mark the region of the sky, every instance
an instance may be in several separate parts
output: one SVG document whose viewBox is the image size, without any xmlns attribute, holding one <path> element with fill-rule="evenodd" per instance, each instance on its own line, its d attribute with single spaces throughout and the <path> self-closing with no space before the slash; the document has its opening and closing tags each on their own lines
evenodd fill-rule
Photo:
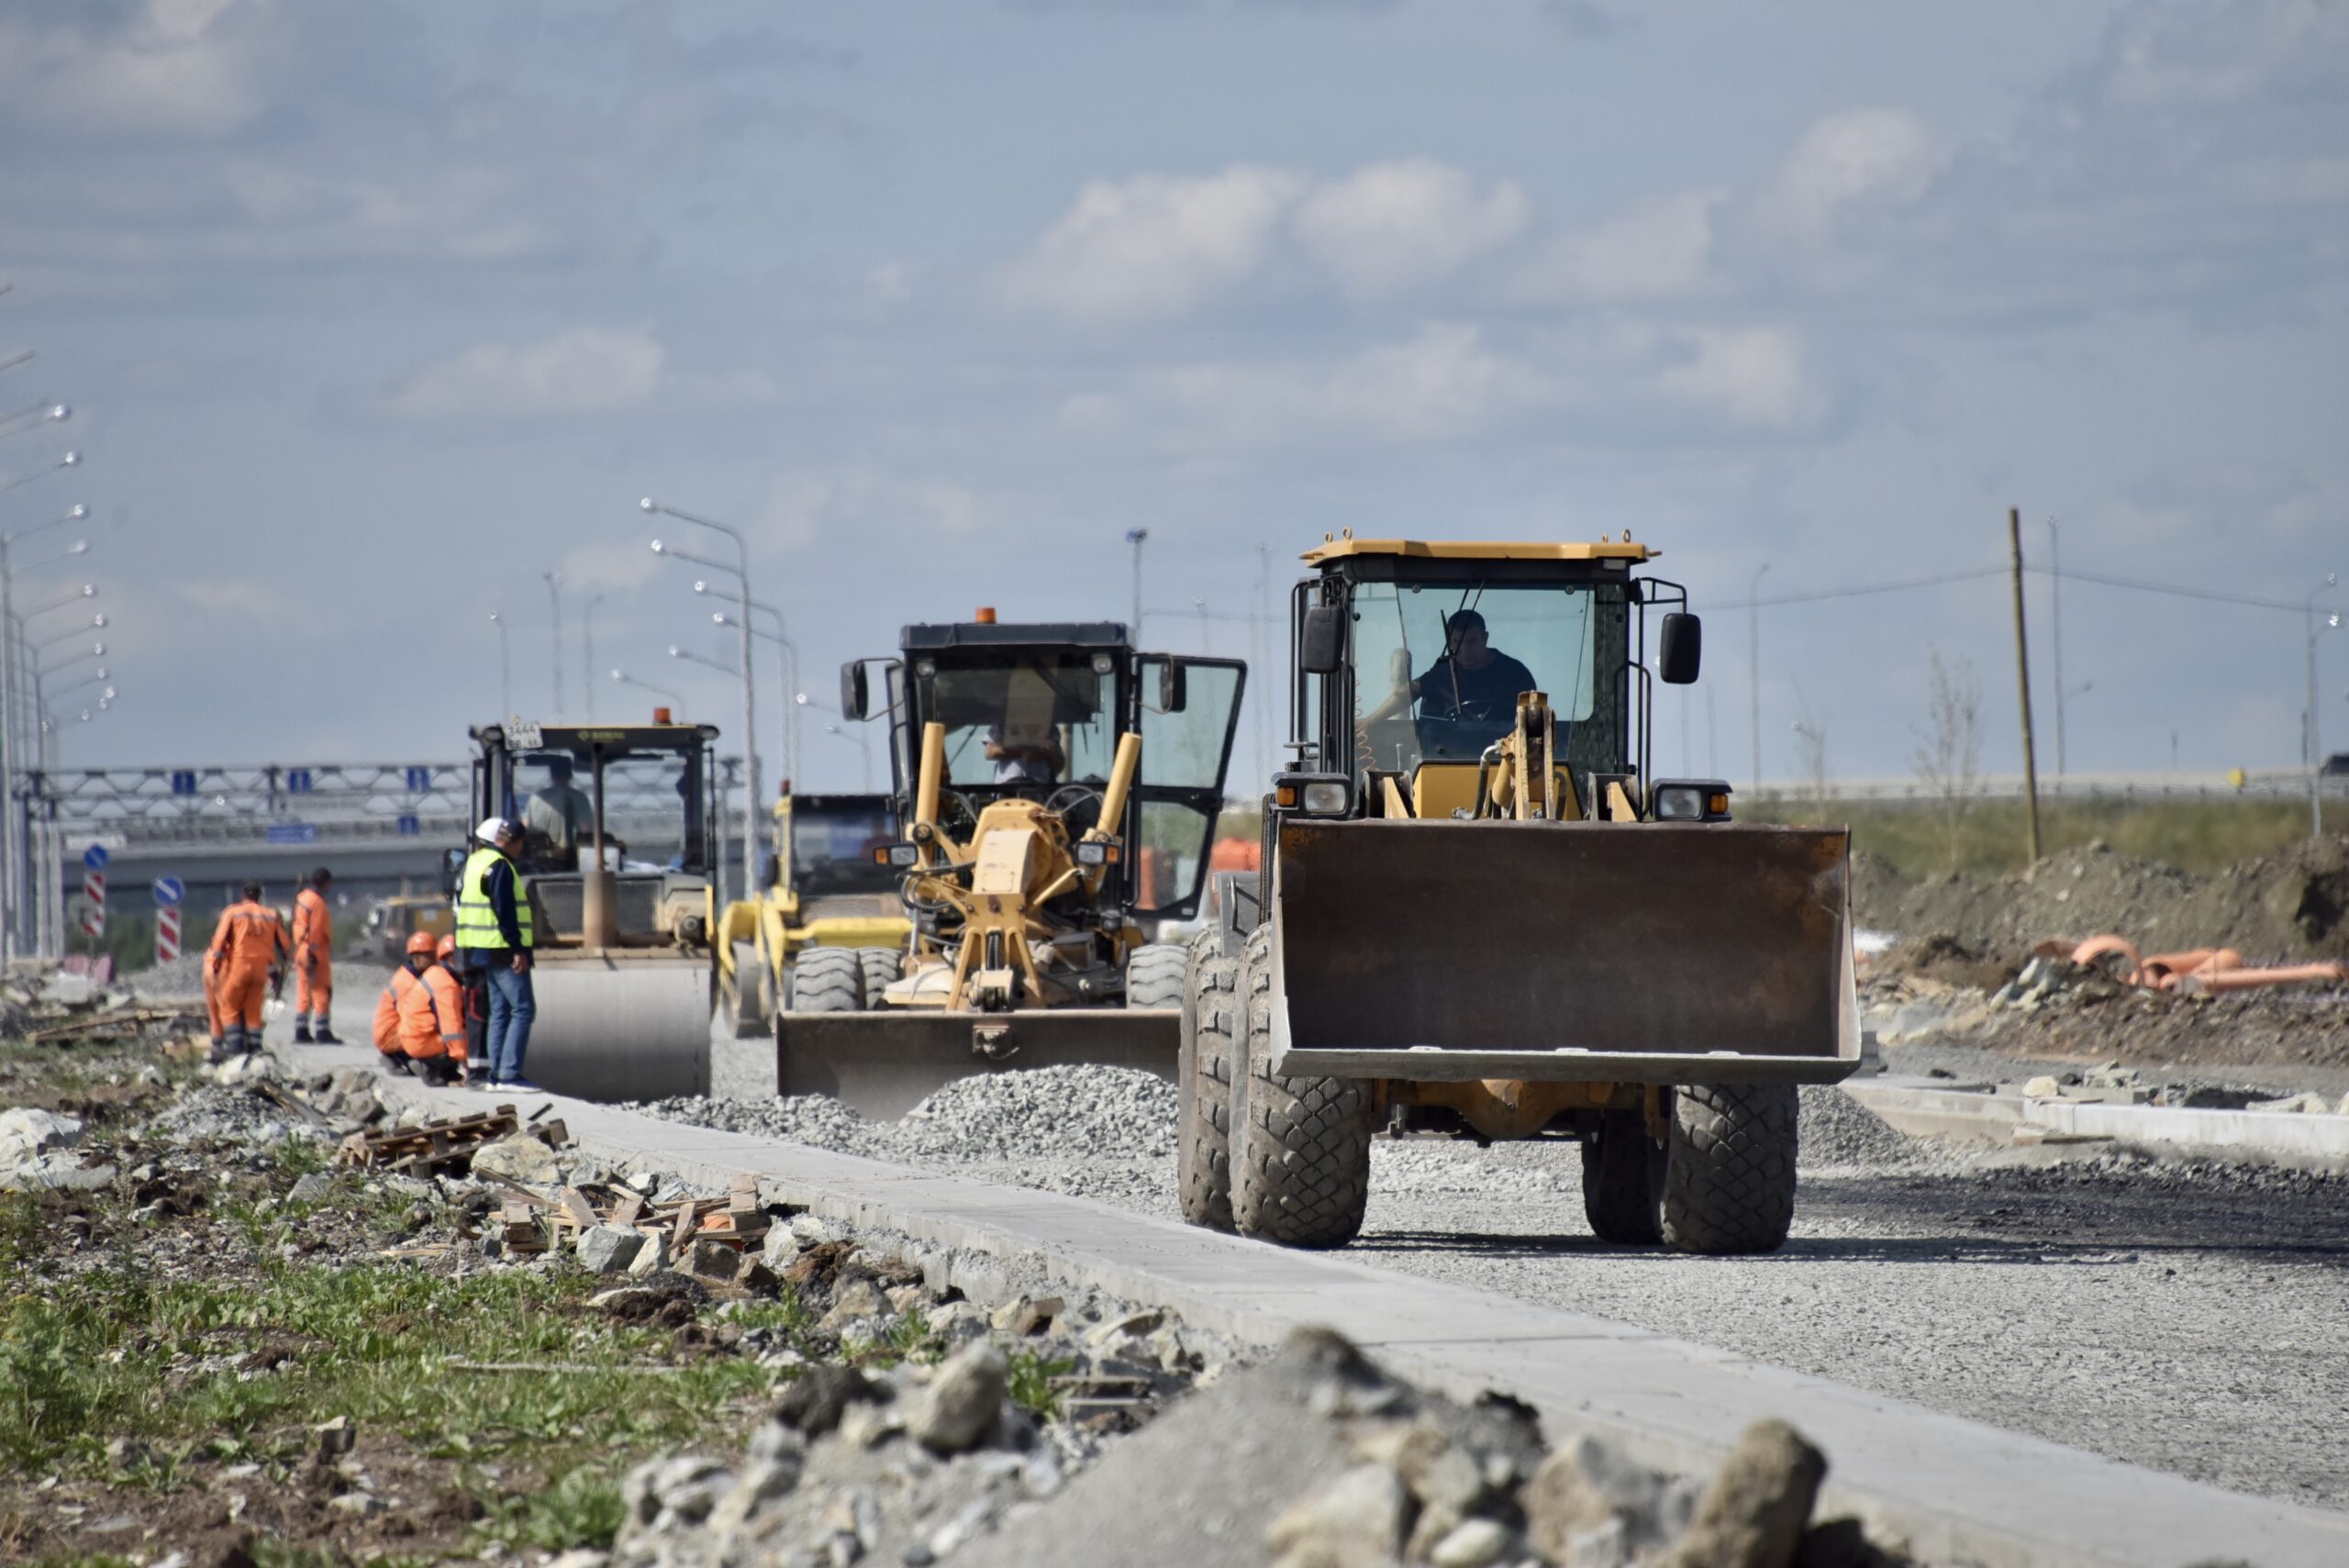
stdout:
<svg viewBox="0 0 2349 1568">
<path fill-rule="evenodd" d="M 2349 7 L 2298 0 L 1932 6 L 1595 0 L 1027 0 L 1008 4 L 303 4 L 298 0 L 0 0 L 0 413 L 61 399 L 74 416 L 1 437 L 0 533 L 91 513 L 12 547 L 19 607 L 100 590 L 37 619 L 66 765 L 446 760 L 501 708 L 501 624 L 513 710 L 533 717 L 641 714 L 662 686 L 739 744 L 740 685 L 667 650 L 734 662 L 696 581 L 731 580 L 652 553 L 651 539 L 730 560 L 731 539 L 637 507 L 646 495 L 744 531 L 756 594 L 782 610 L 811 697 L 833 702 L 843 659 L 886 653 L 912 620 L 1129 617 L 1131 529 L 1141 528 L 1145 644 L 1246 657 L 1321 535 L 1643 539 L 1709 623 L 1705 679 L 1661 707 L 1660 769 L 1787 778 L 1809 725 L 1839 778 L 1910 773 L 1936 657 L 1980 684 L 1988 773 L 2020 765 L 2010 588 L 1998 574 L 1852 597 L 1801 596 L 2002 567 L 2011 506 L 2033 563 L 2300 606 L 2349 553 Z M 2299 758 L 2310 624 L 2300 613 L 2069 581 L 2061 598 L 2065 762 L 2072 772 L 2286 767 Z M 2055 597 L 2042 575 L 2028 589 L 2043 770 L 2054 764 Z M 2349 749 L 2349 628 L 2317 639 L 2326 749 Z M 801 786 L 855 787 L 863 751 L 806 714 Z M 95 604 L 117 701 L 85 726 L 80 635 Z M 781 722 L 778 654 L 762 646 L 755 677 L 769 780 Z M 1252 715 L 1238 772 L 1260 766 Z"/>
</svg>

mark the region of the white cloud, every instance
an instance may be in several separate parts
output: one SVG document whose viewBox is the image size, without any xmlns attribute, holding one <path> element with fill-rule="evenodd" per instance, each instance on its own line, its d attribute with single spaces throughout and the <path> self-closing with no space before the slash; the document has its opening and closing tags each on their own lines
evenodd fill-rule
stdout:
<svg viewBox="0 0 2349 1568">
<path fill-rule="evenodd" d="M 1424 158 L 1366 166 L 1344 180 L 1319 187 L 1299 206 L 1293 224 L 1300 243 L 1356 294 L 1371 297 L 1390 294 L 1434 280 L 1514 238 L 1525 226 L 1530 204 L 1517 184 L 1505 181 L 1484 187 L 1468 172 Z"/>
<path fill-rule="evenodd" d="M 1808 128 L 1757 203 L 1757 216 L 1766 232 L 1804 244 L 1826 240 L 1839 217 L 1863 202 L 1911 200 L 1924 190 L 1937 161 L 1932 141 L 1920 119 L 1904 109 L 1865 108 L 1845 111 L 1821 119 Z"/>
<path fill-rule="evenodd" d="M 1727 416 L 1735 425 L 1783 432 L 1811 423 L 1823 410 L 1824 399 L 1808 375 L 1802 339 L 1791 328 L 1775 326 L 1719 328 L 1690 328 L 1680 334 L 1685 360 L 1661 372 L 1657 384 L 1670 395 Z"/>
<path fill-rule="evenodd" d="M 1119 182 L 1088 183 L 1070 209 L 1012 270 L 1008 281 L 1015 296 L 1081 320 L 1109 320 L 1171 314 L 1253 272 L 1264 259 L 1278 219 L 1302 189 L 1297 176 L 1268 167 L 1237 166 L 1204 179 L 1143 175 Z"/>
<path fill-rule="evenodd" d="M 1486 346 L 1475 326 L 1440 322 L 1400 342 L 1380 346 L 1330 363 L 1203 363 L 1149 373 L 1122 393 L 1081 395 L 1063 404 L 1063 421 L 1072 428 L 1097 434 L 1129 430 L 1163 443 L 1193 448 L 1252 448 L 1335 435 L 1425 442 L 1460 437 L 1543 395 L 1546 384 L 1530 368 Z"/>
<path fill-rule="evenodd" d="M 1627 303 L 1677 298 L 1701 292 L 1709 284 L 1715 238 L 1715 216 L 1725 198 L 1720 191 L 1697 191 L 1646 201 L 1596 226 L 1566 235 L 1547 247 L 1521 275 L 1519 291 L 1528 298 L 1558 303 Z"/>
<path fill-rule="evenodd" d="M 812 544 L 827 534 L 869 534 L 876 530 L 901 531 L 905 524 L 913 523 L 917 538 L 932 533 L 970 534 L 986 521 L 986 507 L 975 493 L 963 485 L 943 481 L 852 472 L 840 475 L 784 474 L 772 483 L 761 517 L 762 533 L 775 545 L 796 549 Z"/>
<path fill-rule="evenodd" d="M 35 25 L 32 8 L 0 22 L 0 99 L 17 116 L 36 116 L 55 123 L 98 129 L 214 137 L 245 124 L 266 106 L 262 80 L 276 21 L 269 6 L 250 0 L 149 0 L 118 26 L 106 26 L 105 8 L 44 7 L 49 25 Z"/>
<path fill-rule="evenodd" d="M 663 348 L 646 332 L 580 328 L 531 345 L 482 344 L 416 373 L 388 402 L 394 411 L 414 417 L 565 415 L 600 412 L 634 406 L 648 399 L 660 383 L 664 357 Z"/>
</svg>

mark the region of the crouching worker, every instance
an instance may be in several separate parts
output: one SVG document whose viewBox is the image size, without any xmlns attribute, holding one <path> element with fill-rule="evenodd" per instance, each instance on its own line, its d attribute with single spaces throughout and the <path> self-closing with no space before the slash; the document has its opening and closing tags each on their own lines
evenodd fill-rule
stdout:
<svg viewBox="0 0 2349 1568">
<path fill-rule="evenodd" d="M 444 937 L 439 944 L 427 933 L 419 933 L 410 940 L 410 966 L 415 971 L 414 983 L 406 987 L 399 1006 L 400 1040 L 412 1070 L 434 1085 L 458 1082 L 466 1063 L 464 1002 L 462 986 L 444 961 L 440 943 L 448 943 L 447 952 L 453 953 L 453 942 Z"/>
<path fill-rule="evenodd" d="M 388 984 L 379 997 L 373 1019 L 373 1040 L 386 1071 L 406 1075 L 413 1070 L 404 1044 L 402 1020 L 408 995 L 424 985 L 422 972 L 433 964 L 435 941 L 429 934 L 418 932 L 408 937 L 403 966 L 394 971 Z"/>
</svg>

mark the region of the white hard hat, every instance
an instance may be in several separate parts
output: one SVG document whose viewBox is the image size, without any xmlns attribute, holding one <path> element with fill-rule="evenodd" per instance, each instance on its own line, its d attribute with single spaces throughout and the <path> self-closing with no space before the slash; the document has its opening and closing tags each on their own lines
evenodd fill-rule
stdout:
<svg viewBox="0 0 2349 1568">
<path fill-rule="evenodd" d="M 482 843 L 492 843 L 510 830 L 508 823 L 502 817 L 493 816 L 484 818 L 476 828 L 475 836 Z"/>
</svg>

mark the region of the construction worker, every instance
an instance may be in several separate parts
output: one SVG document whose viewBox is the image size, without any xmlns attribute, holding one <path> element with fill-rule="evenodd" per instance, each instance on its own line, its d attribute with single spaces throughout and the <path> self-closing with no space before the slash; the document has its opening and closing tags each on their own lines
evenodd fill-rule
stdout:
<svg viewBox="0 0 2349 1568">
<path fill-rule="evenodd" d="M 402 1048 L 412 1067 L 430 1084 L 445 1084 L 455 1081 L 464 1069 L 466 1058 L 462 991 L 459 982 L 444 963 L 439 944 L 428 933 L 420 933 L 410 941 L 410 965 L 417 981 L 404 988 L 399 1006 L 399 1029 Z M 453 940 L 443 938 L 453 956 Z"/>
<path fill-rule="evenodd" d="M 294 1040 L 297 1043 L 342 1043 L 331 1031 L 329 1018 L 332 987 L 331 948 L 331 917 L 326 895 L 333 882 L 331 871 L 322 866 L 313 872 L 308 884 L 296 894 L 293 917 L 292 940 L 296 996 Z"/>
<path fill-rule="evenodd" d="M 407 1075 L 413 1070 L 403 1041 L 401 1018 L 405 1001 L 409 993 L 422 986 L 421 971 L 433 962 L 435 943 L 429 933 L 418 932 L 408 937 L 402 968 L 395 969 L 377 1003 L 373 1028 L 373 1041 L 387 1071 Z"/>
<path fill-rule="evenodd" d="M 204 995 L 207 1014 L 211 1056 L 216 1062 L 224 1057 L 224 1026 L 219 1000 L 217 980 L 208 962 L 201 970 Z"/>
<path fill-rule="evenodd" d="M 465 969 L 484 982 L 489 1000 L 484 1051 L 490 1092 L 536 1093 L 538 1088 L 521 1074 L 536 1005 L 530 973 L 534 947 L 531 909 L 512 858 L 524 842 L 518 824 L 493 816 L 478 825 L 474 835 L 480 845 L 468 858 L 459 879 L 455 906 L 455 944 Z"/>
<path fill-rule="evenodd" d="M 438 986 L 444 979 L 448 987 L 453 988 L 453 1016 L 459 1020 L 460 1039 L 448 1051 L 460 1070 L 456 1079 L 470 1087 L 481 1087 L 484 1080 L 473 1066 L 486 1018 L 476 1016 L 484 999 L 480 986 L 473 984 L 458 954 L 453 934 L 440 936 L 435 947 L 435 967 L 428 976 Z"/>
<path fill-rule="evenodd" d="M 290 949 L 284 923 L 275 909 L 261 902 L 262 886 L 250 881 L 241 885 L 241 899 L 224 909 L 208 950 L 206 967 L 216 985 L 223 1037 L 214 1060 L 256 1051 L 261 1048 L 265 989 L 272 994 L 282 985 L 284 965 Z"/>
</svg>

